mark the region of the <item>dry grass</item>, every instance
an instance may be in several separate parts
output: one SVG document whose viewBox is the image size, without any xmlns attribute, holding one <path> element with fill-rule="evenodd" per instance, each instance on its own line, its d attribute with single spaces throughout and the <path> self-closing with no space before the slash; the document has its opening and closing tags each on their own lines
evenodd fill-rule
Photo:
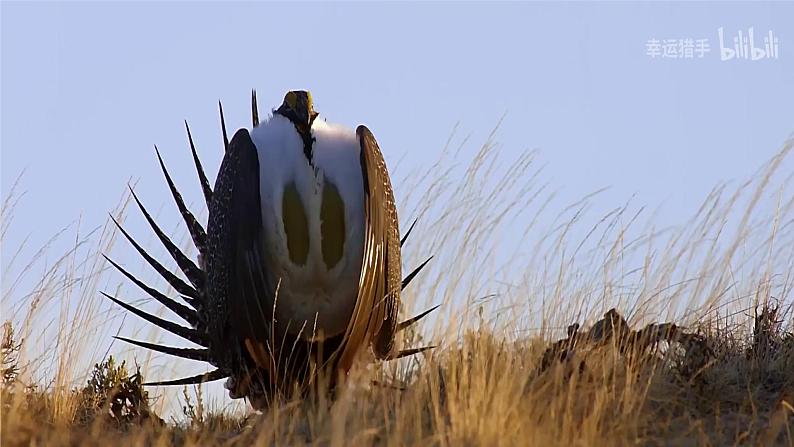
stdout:
<svg viewBox="0 0 794 447">
<path fill-rule="evenodd" d="M 679 227 L 659 229 L 643 209 L 628 204 L 589 218 L 594 209 L 588 196 L 552 216 L 555 193 L 539 183 L 541 174 L 532 151 L 505 162 L 491 139 L 472 155 L 453 138 L 437 164 L 397 180 L 403 215 L 421 219 L 406 248 L 409 267 L 433 253 L 432 268 L 418 277 L 404 300 L 415 310 L 442 301 L 441 312 L 421 329 L 406 335 L 405 343 L 434 342 L 440 347 L 423 357 L 385 365 L 364 365 L 354 370 L 334 402 L 323 397 L 287 401 L 261 414 L 207 408 L 207 387 L 184 391 L 183 398 L 140 387 L 141 377 L 157 379 L 161 370 L 147 359 L 142 368 L 107 357 L 109 337 L 121 324 L 95 292 L 111 284 L 96 254 L 109 251 L 116 235 L 107 227 L 88 238 L 90 249 L 79 243 L 45 271 L 30 293 L 21 293 L 4 273 L 3 313 L 21 331 L 12 336 L 10 323 L 3 338 L 2 445 L 9 445 L 303 445 L 794 445 L 794 328 L 790 293 L 794 280 L 794 198 L 786 177 L 780 182 L 778 169 L 794 145 L 789 139 L 780 153 L 743 185 L 716 187 L 690 221 Z M 3 205 L 3 231 L 5 235 L 13 202 Z"/>
</svg>

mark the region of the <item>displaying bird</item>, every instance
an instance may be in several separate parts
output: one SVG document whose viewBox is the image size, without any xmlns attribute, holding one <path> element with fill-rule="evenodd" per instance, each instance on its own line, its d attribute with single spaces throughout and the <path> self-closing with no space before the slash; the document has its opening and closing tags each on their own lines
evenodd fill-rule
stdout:
<svg viewBox="0 0 794 447">
<path fill-rule="evenodd" d="M 156 149 L 158 158 L 169 188 L 199 253 L 197 265 L 166 236 L 132 191 L 133 197 L 152 228 L 189 282 L 170 272 L 142 248 L 119 224 L 120 230 L 140 254 L 184 299 L 187 306 L 144 284 L 114 261 L 107 259 L 135 284 L 190 324 L 189 328 L 147 313 L 105 293 L 111 300 L 129 311 L 201 347 L 181 348 L 117 337 L 123 341 L 171 355 L 208 362 L 217 368 L 205 374 L 150 385 L 185 385 L 226 378 L 231 398 L 248 398 L 255 408 L 264 408 L 279 395 L 306 391 L 323 376 L 331 389 L 367 351 L 377 360 L 390 360 L 421 352 L 433 346 L 397 351 L 394 336 L 438 307 L 398 324 L 401 291 L 430 260 L 425 261 L 403 280 L 401 276 L 401 247 L 413 227 L 400 239 L 396 204 L 386 164 L 373 134 L 364 125 L 351 129 L 319 119 L 309 91 L 290 91 L 268 119 L 259 123 L 255 91 L 252 95 L 253 130 L 239 129 L 229 142 L 221 106 L 220 113 L 225 152 L 213 189 L 209 185 L 186 122 L 191 151 L 209 211 L 206 230 L 188 210 Z"/>
</svg>

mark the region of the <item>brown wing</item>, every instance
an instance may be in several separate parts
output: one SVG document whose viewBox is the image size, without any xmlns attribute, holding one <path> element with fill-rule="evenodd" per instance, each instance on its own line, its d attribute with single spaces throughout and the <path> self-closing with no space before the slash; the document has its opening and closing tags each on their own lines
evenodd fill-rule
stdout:
<svg viewBox="0 0 794 447">
<path fill-rule="evenodd" d="M 340 367 L 346 370 L 350 367 L 360 346 L 370 343 L 377 358 L 387 358 L 393 349 L 394 334 L 396 330 L 401 288 L 401 268 L 399 232 L 395 202 L 391 184 L 385 162 L 374 136 L 365 126 L 359 126 L 356 131 L 361 150 L 360 157 L 365 195 L 365 223 L 364 250 L 357 302 L 345 336 L 345 340 L 340 359 Z"/>
</svg>

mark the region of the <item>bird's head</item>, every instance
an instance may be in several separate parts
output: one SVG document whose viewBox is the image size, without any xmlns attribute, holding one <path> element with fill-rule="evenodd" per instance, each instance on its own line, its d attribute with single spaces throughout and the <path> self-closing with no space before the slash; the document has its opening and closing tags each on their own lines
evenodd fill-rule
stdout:
<svg viewBox="0 0 794 447">
<path fill-rule="evenodd" d="M 288 92 L 285 96 L 282 105 L 274 112 L 287 118 L 300 130 L 307 130 L 311 128 L 313 122 L 318 115 L 318 113 L 314 111 L 312 97 L 310 91 L 297 90 Z"/>
</svg>

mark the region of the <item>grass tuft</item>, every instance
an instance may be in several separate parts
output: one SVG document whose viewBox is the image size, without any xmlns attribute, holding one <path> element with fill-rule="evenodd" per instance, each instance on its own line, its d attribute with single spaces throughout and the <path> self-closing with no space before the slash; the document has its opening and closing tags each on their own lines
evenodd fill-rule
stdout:
<svg viewBox="0 0 794 447">
<path fill-rule="evenodd" d="M 142 382 L 173 377 L 194 366 L 112 344 L 112 335 L 135 333 L 136 338 L 157 341 L 164 335 L 125 317 L 98 296 L 98 290 L 114 290 L 100 254 L 110 252 L 117 234 L 111 225 L 76 235 L 74 245 L 62 256 L 48 257 L 46 244 L 25 264 L 18 250 L 4 266 L 3 309 L 6 322 L 0 347 L 2 370 L 1 445 L 95 446 L 364 445 L 404 446 L 695 445 L 794 445 L 794 323 L 791 292 L 794 288 L 794 199 L 788 174 L 781 183 L 775 175 L 794 145 L 794 138 L 746 183 L 716 186 L 690 220 L 677 227 L 658 228 L 653 214 L 627 203 L 595 216 L 591 194 L 551 215 L 557 193 L 542 182 L 534 151 L 506 161 L 491 138 L 471 154 L 451 140 L 438 162 L 395 182 L 405 222 L 419 221 L 405 247 L 406 272 L 432 255 L 433 259 L 405 291 L 402 312 L 408 317 L 441 302 L 442 307 L 403 333 L 402 347 L 433 345 L 438 347 L 395 362 L 357 365 L 331 402 L 322 392 L 305 399 L 285 399 L 260 413 L 227 406 L 229 400 L 218 384 L 186 388 L 142 388 Z M 5 198 L 2 235 L 10 228 L 10 210 L 17 199 Z M 114 215 L 121 222 L 127 200 L 123 200 Z M 9 272 L 22 265 L 17 277 L 9 282 Z M 138 300 L 135 307 L 154 306 L 150 301 Z"/>
</svg>

